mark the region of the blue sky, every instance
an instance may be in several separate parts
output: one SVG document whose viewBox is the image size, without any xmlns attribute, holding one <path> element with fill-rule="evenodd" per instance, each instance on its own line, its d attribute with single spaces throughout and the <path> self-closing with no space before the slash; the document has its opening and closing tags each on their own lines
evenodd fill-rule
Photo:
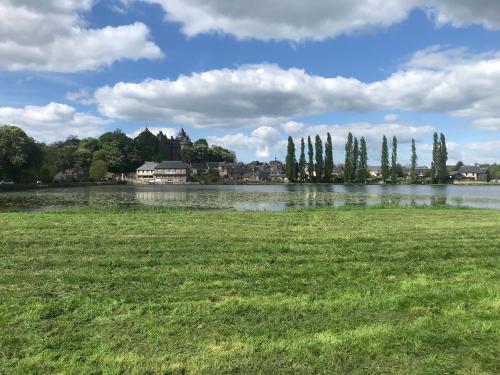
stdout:
<svg viewBox="0 0 500 375">
<path fill-rule="evenodd" d="M 60 1 L 0 0 L 0 13 L 11 15 L 0 29 L 0 122 L 18 125 L 39 141 L 52 142 L 74 134 L 80 137 L 96 136 L 107 130 L 118 128 L 132 135 L 146 126 L 172 134 L 183 126 L 194 139 L 207 138 L 209 142 L 234 149 L 242 161 L 283 158 L 286 138 L 290 135 L 298 142 L 302 136 L 331 133 L 334 139 L 335 160 L 340 163 L 347 131 L 367 138 L 371 164 L 378 164 L 381 137 L 396 135 L 400 142 L 400 162 L 407 163 L 411 137 L 417 140 L 421 165 L 429 163 L 432 132 L 445 132 L 449 143 L 450 162 L 500 162 L 500 3 L 492 0 L 406 0 L 311 1 L 306 6 L 299 0 L 248 1 L 196 0 Z"/>
</svg>

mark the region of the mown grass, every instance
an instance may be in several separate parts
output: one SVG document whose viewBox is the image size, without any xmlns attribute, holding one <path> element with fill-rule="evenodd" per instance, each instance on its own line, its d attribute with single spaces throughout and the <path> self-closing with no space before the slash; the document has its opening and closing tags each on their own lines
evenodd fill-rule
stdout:
<svg viewBox="0 0 500 375">
<path fill-rule="evenodd" d="M 418 208 L 308 210 L 277 213 L 249 212 L 207 212 L 165 209 L 140 211 L 90 210 L 47 213 L 0 213 L 0 373 L 204 374 L 209 373 L 311 373 L 428 374 L 433 373 L 500 374 L 500 299 L 499 295 L 500 211 Z"/>
</svg>

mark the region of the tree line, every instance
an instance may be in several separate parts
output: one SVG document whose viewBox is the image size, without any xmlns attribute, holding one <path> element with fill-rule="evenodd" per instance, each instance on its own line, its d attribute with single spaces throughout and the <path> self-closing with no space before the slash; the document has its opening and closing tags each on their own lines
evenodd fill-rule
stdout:
<svg viewBox="0 0 500 375">
<path fill-rule="evenodd" d="M 307 159 L 306 155 L 306 141 L 302 137 L 300 144 L 300 155 L 297 162 L 295 145 L 292 137 L 288 136 L 288 142 L 285 169 L 286 176 L 290 182 L 310 182 L 315 183 L 341 181 L 345 183 L 367 183 L 370 179 L 366 138 L 362 137 L 359 140 L 349 132 L 345 146 L 345 157 L 343 165 L 334 173 L 333 147 L 331 134 L 327 133 L 325 146 L 323 151 L 323 141 L 319 135 L 315 136 L 314 149 L 311 137 L 307 136 Z M 380 179 L 384 182 L 396 182 L 404 176 L 403 167 L 398 162 L 398 141 L 396 135 L 392 139 L 392 148 L 390 156 L 387 136 L 383 135 L 380 165 Z M 434 133 L 433 140 L 433 154 L 430 175 L 432 183 L 446 183 L 449 179 L 447 164 L 448 156 L 445 135 Z M 415 140 L 411 139 L 411 160 L 409 178 L 411 183 L 417 182 L 417 156 Z"/>
<path fill-rule="evenodd" d="M 195 142 L 192 147 L 182 150 L 169 147 L 168 139 L 164 134 L 154 135 L 147 129 L 134 138 L 129 137 L 119 129 L 104 133 L 100 137 L 79 139 L 75 137 L 70 137 L 63 141 L 48 144 L 37 142 L 17 126 L 0 126 L 0 178 L 13 180 L 19 183 L 31 183 L 38 180 L 49 183 L 53 181 L 58 172 L 70 170 L 78 171 L 82 178 L 97 181 L 102 180 L 109 172 L 115 174 L 130 173 L 146 161 L 181 160 L 188 162 L 205 162 L 209 161 L 224 162 L 234 162 L 236 157 L 235 152 L 216 146 L 209 147 L 207 141 L 202 139 Z"/>
</svg>

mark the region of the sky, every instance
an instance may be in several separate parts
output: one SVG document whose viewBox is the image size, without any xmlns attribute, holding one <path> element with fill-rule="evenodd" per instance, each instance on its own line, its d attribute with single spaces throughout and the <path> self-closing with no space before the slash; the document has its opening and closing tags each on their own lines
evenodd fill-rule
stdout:
<svg viewBox="0 0 500 375">
<path fill-rule="evenodd" d="M 381 136 L 398 137 L 400 164 L 409 163 L 411 138 L 416 140 L 420 165 L 430 165 L 433 132 L 442 132 L 447 136 L 450 164 L 462 161 L 468 164 L 500 162 L 500 1 L 493 0 L 160 0 L 0 0 L 0 123 L 19 126 L 36 140 L 50 143 L 70 136 L 91 137 L 119 128 L 132 137 L 145 128 L 175 135 L 182 126 L 193 139 L 206 138 L 209 143 L 234 149 L 240 161 L 284 159 L 287 137 L 292 136 L 298 148 L 302 137 L 332 134 L 335 163 L 342 163 L 344 146 L 348 132 L 367 139 L 370 165 L 380 164 Z"/>
</svg>

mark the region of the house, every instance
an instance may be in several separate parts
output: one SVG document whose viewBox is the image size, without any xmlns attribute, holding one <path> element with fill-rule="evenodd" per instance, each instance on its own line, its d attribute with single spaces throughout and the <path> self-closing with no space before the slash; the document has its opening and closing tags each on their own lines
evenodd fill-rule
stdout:
<svg viewBox="0 0 500 375">
<path fill-rule="evenodd" d="M 208 162 L 206 163 L 209 169 L 213 169 L 219 171 L 224 163 L 220 162 Z"/>
<path fill-rule="evenodd" d="M 147 162 L 138 168 L 136 170 L 136 178 L 139 183 L 178 183 L 187 182 L 189 177 L 190 169 L 189 165 L 181 161 L 164 161 L 160 163 L 156 162 Z"/>
<path fill-rule="evenodd" d="M 285 166 L 282 162 L 275 159 L 274 161 L 270 161 L 267 166 L 269 171 L 273 174 L 284 174 L 285 172 Z"/>
<path fill-rule="evenodd" d="M 164 183 L 186 183 L 189 177 L 190 169 L 188 164 L 181 161 L 164 161 L 155 165 L 154 174 L 154 181 L 161 184 Z"/>
<path fill-rule="evenodd" d="M 423 179 L 428 178 L 431 172 L 431 169 L 425 166 L 420 166 L 415 169 L 416 174 L 415 175 L 417 179 Z"/>
<path fill-rule="evenodd" d="M 204 163 L 191 163 L 191 172 L 194 174 L 199 176 L 207 173 L 209 169 L 209 168 L 206 162 Z"/>
<path fill-rule="evenodd" d="M 485 182 L 489 182 L 491 178 L 489 168 L 482 168 L 478 166 L 461 166 L 455 175 L 455 180 L 462 181 L 470 181 Z"/>
<path fill-rule="evenodd" d="M 221 167 L 220 168 L 220 175 L 222 178 L 226 178 L 233 181 L 238 180 L 240 180 L 244 171 L 244 164 L 242 163 L 223 163 Z"/>
<path fill-rule="evenodd" d="M 266 171 L 245 171 L 242 175 L 242 177 L 243 181 L 248 182 L 256 182 L 267 181 L 269 178 L 269 173 Z"/>
<path fill-rule="evenodd" d="M 288 180 L 286 174 L 280 173 L 273 173 L 268 175 L 269 179 L 269 180 L 275 182 L 287 182 Z"/>
<path fill-rule="evenodd" d="M 154 162 L 147 162 L 144 164 L 136 169 L 136 176 L 139 181 L 144 182 L 149 182 L 153 181 L 154 177 L 155 168 L 160 163 Z"/>
<path fill-rule="evenodd" d="M 59 172 L 54 176 L 53 181 L 55 183 L 70 183 L 79 182 L 85 179 L 85 173 L 81 170 L 74 168 L 76 169 L 69 169 L 62 171 Z"/>
</svg>

